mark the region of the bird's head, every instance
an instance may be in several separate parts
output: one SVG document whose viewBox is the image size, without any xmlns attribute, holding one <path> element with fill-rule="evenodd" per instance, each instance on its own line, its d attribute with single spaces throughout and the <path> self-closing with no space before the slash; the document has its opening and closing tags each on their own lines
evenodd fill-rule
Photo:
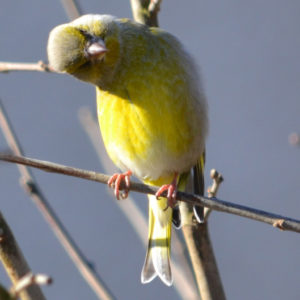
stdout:
<svg viewBox="0 0 300 300">
<path fill-rule="evenodd" d="M 114 17 L 107 15 L 85 15 L 67 24 L 60 25 L 56 27 L 50 32 L 47 49 L 50 66 L 56 71 L 68 73 L 80 79 L 92 83 L 99 86 L 104 86 L 112 79 L 119 62 L 120 54 L 119 27 Z"/>
</svg>

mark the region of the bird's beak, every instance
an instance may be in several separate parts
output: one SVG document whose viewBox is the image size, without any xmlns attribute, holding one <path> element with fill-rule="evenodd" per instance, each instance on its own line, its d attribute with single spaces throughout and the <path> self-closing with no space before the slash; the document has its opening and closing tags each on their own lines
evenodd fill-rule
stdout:
<svg viewBox="0 0 300 300">
<path fill-rule="evenodd" d="M 95 59 L 99 59 L 101 60 L 105 55 L 108 50 L 105 45 L 105 43 L 101 40 L 100 39 L 98 40 L 93 42 L 86 48 L 86 52 L 89 58 Z"/>
</svg>

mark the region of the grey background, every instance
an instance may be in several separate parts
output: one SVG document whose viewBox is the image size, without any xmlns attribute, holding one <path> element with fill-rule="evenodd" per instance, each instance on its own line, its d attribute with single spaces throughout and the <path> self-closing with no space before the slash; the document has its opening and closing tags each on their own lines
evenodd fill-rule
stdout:
<svg viewBox="0 0 300 300">
<path fill-rule="evenodd" d="M 268 0 L 184 1 L 163 1 L 159 18 L 161 27 L 178 36 L 200 65 L 210 109 L 211 128 L 207 146 L 207 182 L 210 169 L 214 167 L 223 173 L 225 180 L 218 196 L 223 199 L 299 218 L 300 171 L 300 151 L 288 145 L 288 134 L 300 128 L 299 112 L 300 44 L 299 26 L 300 2 L 295 0 Z M 83 251 L 95 265 L 118 299 L 178 299 L 176 292 L 156 280 L 148 285 L 140 285 L 140 273 L 144 258 L 145 250 L 127 221 L 118 209 L 118 203 L 109 196 L 104 185 L 33 170 L 38 182 L 52 205 Z M 78 108 L 88 106 L 95 112 L 95 93 L 93 87 L 67 76 L 42 73 L 17 72 L 8 74 L 0 74 L 0 94 L 27 156 L 92 170 L 102 171 L 95 153 L 78 120 Z M 300 263 L 299 254 L 300 240 L 298 234 L 276 230 L 270 226 L 226 214 L 214 212 L 210 219 L 210 231 L 219 267 L 228 299 L 300 299 Z M 53 276 L 54 284 L 43 289 L 48 299 L 96 299 L 71 262 L 38 211 L 18 185 L 19 175 L 15 166 L 0 163 L 1 208 L 34 272 L 44 272 Z M 58 24 L 68 21 L 59 1 L 2 1 L 0 11 L 0 60 L 31 62 L 46 58 L 46 44 L 49 31 Z M 80 1 L 84 13 L 107 13 L 123 17 L 131 17 L 129 1 L 112 0 L 108 1 Z M 138 202 L 146 214 L 147 206 L 144 195 L 137 195 Z M 0 282 L 9 285 L 5 273 L 1 270 Z M 8 149 L 0 132 L 0 150 Z"/>
</svg>

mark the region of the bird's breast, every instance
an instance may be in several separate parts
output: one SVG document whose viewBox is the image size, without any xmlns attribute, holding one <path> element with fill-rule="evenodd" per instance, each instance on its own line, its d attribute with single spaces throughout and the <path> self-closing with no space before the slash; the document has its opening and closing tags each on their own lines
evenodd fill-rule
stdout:
<svg viewBox="0 0 300 300">
<path fill-rule="evenodd" d="M 197 160 L 200 157 L 203 146 L 200 127 L 198 129 L 195 120 L 191 122 L 193 116 L 187 115 L 194 110 L 190 107 L 173 102 L 162 92 L 158 95 L 149 94 L 142 86 L 130 93 L 126 90 L 124 93 L 113 93 L 97 89 L 97 99 L 98 115 L 101 131 L 105 146 L 109 155 L 115 164 L 122 170 L 131 170 L 135 175 L 141 179 L 154 182 L 163 178 L 170 180 L 175 172 L 183 172 L 190 168 Z"/>
</svg>

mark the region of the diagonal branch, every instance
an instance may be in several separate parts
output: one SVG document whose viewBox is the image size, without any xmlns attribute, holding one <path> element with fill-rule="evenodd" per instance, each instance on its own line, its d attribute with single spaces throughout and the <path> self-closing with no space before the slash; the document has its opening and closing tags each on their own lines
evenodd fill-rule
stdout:
<svg viewBox="0 0 300 300">
<path fill-rule="evenodd" d="M 14 286 L 18 284 L 22 277 L 31 272 L 31 271 L 26 260 L 17 243 L 11 230 L 6 221 L 1 213 L 0 214 L 0 259 L 4 267 Z M 40 300 L 44 300 L 45 298 L 39 286 L 37 285 L 33 285 L 20 292 L 20 298 L 23 300 L 32 300 L 36 299 Z"/>
<path fill-rule="evenodd" d="M 70 257 L 85 279 L 94 291 L 98 298 L 107 300 L 114 299 L 114 297 L 98 274 L 91 268 L 89 263 L 71 237 L 58 218 L 48 202 L 42 193 L 38 185 L 35 181 L 30 169 L 24 164 L 18 166 L 22 179 L 21 181 L 24 188 L 28 193 L 45 218 Z M 21 157 L 22 153 L 21 147 L 18 142 L 16 137 L 5 113 L 3 106 L 0 101 L 0 125 L 2 128 L 3 132 L 12 151 Z"/>
<path fill-rule="evenodd" d="M 211 198 L 177 191 L 177 200 L 179 200 L 194 205 L 207 207 L 217 211 L 223 212 L 240 216 L 246 218 L 272 225 L 273 226 L 282 230 L 292 231 L 300 233 L 300 220 L 298 220 L 261 210 L 215 198 Z M 43 171 L 55 173 L 81 178 L 106 184 L 110 176 L 92 171 L 85 170 L 81 169 L 45 161 L 29 158 L 22 156 L 17 156 L 9 154 L 0 153 L 0 160 L 13 163 L 25 165 L 43 170 Z M 130 189 L 132 191 L 148 194 L 155 194 L 159 188 L 139 183 L 131 182 Z"/>
<path fill-rule="evenodd" d="M 61 0 L 61 3 L 67 15 L 70 20 L 73 20 L 77 18 L 81 15 L 81 10 L 77 1 L 73 0 Z"/>
</svg>

